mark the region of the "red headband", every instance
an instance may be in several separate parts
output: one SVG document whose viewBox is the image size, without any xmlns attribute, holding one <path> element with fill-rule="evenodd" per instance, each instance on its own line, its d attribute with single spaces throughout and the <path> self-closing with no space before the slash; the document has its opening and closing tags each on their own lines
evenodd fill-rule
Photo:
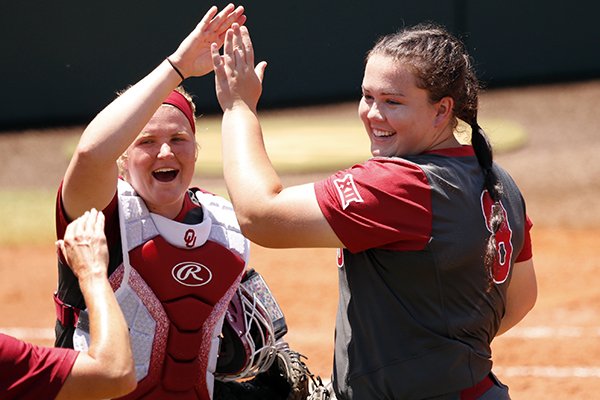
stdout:
<svg viewBox="0 0 600 400">
<path fill-rule="evenodd" d="M 182 94 L 175 90 L 173 90 L 169 95 L 163 102 L 163 104 L 168 104 L 174 106 L 182 112 L 188 120 L 192 129 L 192 131 L 195 135 L 195 120 L 192 108 L 189 102 Z"/>
</svg>

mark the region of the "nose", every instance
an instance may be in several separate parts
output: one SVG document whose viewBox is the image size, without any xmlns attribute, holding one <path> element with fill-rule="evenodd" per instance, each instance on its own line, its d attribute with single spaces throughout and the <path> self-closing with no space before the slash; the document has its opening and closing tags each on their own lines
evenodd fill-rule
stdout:
<svg viewBox="0 0 600 400">
<path fill-rule="evenodd" d="M 173 155 L 173 154 L 172 150 L 168 143 L 162 143 L 160 147 L 159 152 L 157 156 L 159 158 L 163 158 L 168 157 Z"/>
<path fill-rule="evenodd" d="M 383 120 L 384 118 L 383 114 L 379 108 L 377 102 L 372 102 L 369 108 L 367 115 L 368 118 L 374 120 Z"/>
</svg>

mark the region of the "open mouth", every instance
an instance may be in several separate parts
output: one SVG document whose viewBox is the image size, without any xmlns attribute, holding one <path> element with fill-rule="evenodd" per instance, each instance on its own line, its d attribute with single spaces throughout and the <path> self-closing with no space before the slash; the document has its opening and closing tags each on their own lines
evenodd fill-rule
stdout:
<svg viewBox="0 0 600 400">
<path fill-rule="evenodd" d="M 173 180 L 178 176 L 179 170 L 177 170 L 169 168 L 162 168 L 156 170 L 152 172 L 153 177 L 157 180 L 161 182 L 169 182 Z"/>
</svg>

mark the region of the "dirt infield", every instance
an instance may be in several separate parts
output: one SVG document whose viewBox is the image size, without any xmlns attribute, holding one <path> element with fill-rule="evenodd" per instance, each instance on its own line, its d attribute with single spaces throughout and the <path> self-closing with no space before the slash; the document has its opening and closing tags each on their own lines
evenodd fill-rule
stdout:
<svg viewBox="0 0 600 400">
<path fill-rule="evenodd" d="M 516 400 L 567 399 L 597 399 L 600 379 L 600 262 L 594 250 L 600 241 L 600 149 L 600 112 L 600 81 L 493 90 L 481 96 L 481 117 L 506 118 L 521 125 L 528 134 L 528 142 L 523 148 L 506 154 L 498 154 L 496 159 L 511 172 L 523 191 L 533 222 L 534 256 L 539 284 L 538 304 L 523 322 L 493 343 L 495 371 L 511 389 L 512 398 Z M 251 262 L 264 276 L 284 309 L 290 330 L 288 338 L 293 348 L 306 355 L 312 371 L 328 378 L 331 371 L 333 334 L 337 294 L 337 272 L 334 261 L 335 249 L 273 250 L 253 245 Z M 10 328 L 25 328 L 8 331 L 36 343 L 49 344 L 53 320 L 51 296 L 56 280 L 55 253 L 52 243 L 40 247 L 0 247 L 0 331 Z M 43 156 L 45 147 L 57 140 L 78 133 L 77 128 L 72 130 L 0 135 L 0 153 L 5 159 L 4 171 L 0 176 L 0 185 L 21 187 L 55 185 L 67 165 Z M 285 177 L 285 183 L 309 182 L 317 176 Z M 21 171 L 17 174 L 7 174 L 7 170 Z"/>
</svg>

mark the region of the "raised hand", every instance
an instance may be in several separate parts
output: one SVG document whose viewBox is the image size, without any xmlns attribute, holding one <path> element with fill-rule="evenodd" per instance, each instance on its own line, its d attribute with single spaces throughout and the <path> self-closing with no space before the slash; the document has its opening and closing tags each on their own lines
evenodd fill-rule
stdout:
<svg viewBox="0 0 600 400">
<path fill-rule="evenodd" d="M 226 32 L 223 49 L 223 55 L 219 55 L 219 43 L 213 43 L 211 47 L 213 64 L 215 72 L 216 91 L 219 102 L 223 110 L 230 109 L 241 102 L 254 111 L 262 92 L 262 83 L 266 62 L 261 62 L 255 66 L 253 45 L 247 27 L 233 24 L 231 29 Z"/>
<path fill-rule="evenodd" d="M 57 246 L 62 252 L 68 264 L 73 271 L 78 280 L 81 281 L 89 277 L 99 277 L 106 278 L 108 262 L 108 251 L 104 229 L 104 214 L 92 208 L 67 226 L 63 240 L 57 241 Z"/>
<path fill-rule="evenodd" d="M 169 60 L 173 63 L 182 74 L 186 78 L 193 76 L 201 76 L 210 72 L 213 68 L 211 57 L 211 44 L 215 43 L 218 47 L 222 46 L 226 31 L 234 24 L 243 25 L 247 19 L 244 13 L 244 9 L 241 5 L 236 8 L 233 4 L 229 4 L 219 12 L 217 6 L 212 6 L 207 12 L 195 28 L 182 42 L 174 53 L 169 56 Z"/>
</svg>

